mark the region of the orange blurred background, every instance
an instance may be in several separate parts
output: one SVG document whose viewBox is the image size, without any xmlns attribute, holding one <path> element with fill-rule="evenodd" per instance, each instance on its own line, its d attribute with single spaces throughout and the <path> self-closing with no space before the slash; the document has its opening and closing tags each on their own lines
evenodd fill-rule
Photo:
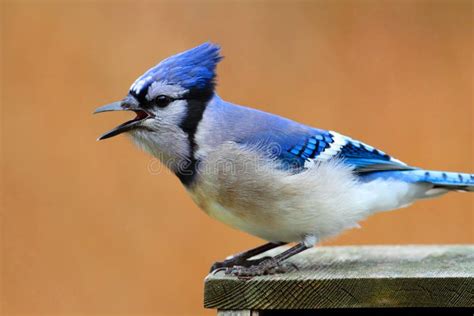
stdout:
<svg viewBox="0 0 474 316">
<path fill-rule="evenodd" d="M 225 99 L 282 115 L 313 126 L 335 130 L 375 146 L 413 165 L 433 169 L 473 172 L 473 13 L 471 1 L 406 1 L 224 2 L 78 1 L 71 3 L 36 1 L 3 1 L 1 5 L 2 102 L 1 141 L 2 200 L 1 237 L 1 306 L 4 315 L 213 315 L 215 311 L 202 308 L 203 280 L 212 262 L 263 242 L 258 239 L 227 227 L 209 218 L 194 205 L 177 179 L 167 171 L 156 172 L 154 161 L 122 136 L 98 143 L 96 137 L 131 116 L 125 113 L 92 117 L 94 107 L 122 98 L 136 77 L 165 57 L 210 40 L 221 44 L 226 57 L 219 66 L 219 94 Z M 474 243 L 474 195 L 454 193 L 438 199 L 421 202 L 407 209 L 375 215 L 357 228 L 323 244 L 401 244 Z"/>
</svg>

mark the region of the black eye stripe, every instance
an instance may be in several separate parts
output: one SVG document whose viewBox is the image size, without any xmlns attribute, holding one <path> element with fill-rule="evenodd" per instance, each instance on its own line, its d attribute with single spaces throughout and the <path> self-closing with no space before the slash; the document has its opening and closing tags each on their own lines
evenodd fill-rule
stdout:
<svg viewBox="0 0 474 316">
<path fill-rule="evenodd" d="M 143 108 L 151 108 L 156 106 L 161 108 L 165 108 L 166 107 L 171 103 L 177 100 L 183 100 L 186 98 L 174 98 L 169 96 L 163 95 L 159 95 L 152 100 L 151 100 L 144 102 L 141 103 Z"/>
</svg>

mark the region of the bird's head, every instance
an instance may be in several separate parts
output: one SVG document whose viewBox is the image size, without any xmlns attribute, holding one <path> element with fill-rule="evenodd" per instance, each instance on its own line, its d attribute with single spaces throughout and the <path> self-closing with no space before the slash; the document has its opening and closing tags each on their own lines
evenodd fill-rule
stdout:
<svg viewBox="0 0 474 316">
<path fill-rule="evenodd" d="M 152 134 L 159 138 L 162 133 L 182 132 L 189 135 L 192 131 L 194 123 L 200 119 L 207 103 L 212 97 L 214 93 L 216 65 L 221 59 L 219 46 L 211 43 L 205 43 L 194 48 L 170 57 L 162 61 L 157 65 L 146 72 L 133 83 L 127 96 L 122 100 L 97 108 L 94 113 L 98 113 L 110 111 L 132 111 L 136 113 L 136 117 L 118 126 L 99 137 L 100 140 L 112 137 L 122 133 L 127 132 L 136 137 L 148 138 Z"/>
</svg>

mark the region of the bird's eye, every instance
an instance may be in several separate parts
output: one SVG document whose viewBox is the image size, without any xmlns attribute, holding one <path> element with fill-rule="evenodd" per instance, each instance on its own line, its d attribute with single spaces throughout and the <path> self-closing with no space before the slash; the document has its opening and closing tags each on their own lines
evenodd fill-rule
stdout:
<svg viewBox="0 0 474 316">
<path fill-rule="evenodd" d="M 162 107 L 162 108 L 167 106 L 168 105 L 173 101 L 173 99 L 167 96 L 163 95 L 160 95 L 155 98 L 155 103 L 158 107 Z"/>
</svg>

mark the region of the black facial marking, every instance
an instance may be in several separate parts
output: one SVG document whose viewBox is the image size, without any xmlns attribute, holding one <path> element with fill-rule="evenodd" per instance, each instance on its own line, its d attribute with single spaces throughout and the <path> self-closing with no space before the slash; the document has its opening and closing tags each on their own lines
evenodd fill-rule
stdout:
<svg viewBox="0 0 474 316">
<path fill-rule="evenodd" d="M 182 170 L 177 170 L 176 175 L 185 186 L 189 187 L 192 183 L 196 174 L 198 162 L 195 156 L 196 147 L 195 136 L 198 126 L 201 121 L 208 102 L 213 97 L 213 90 L 205 89 L 198 90 L 192 90 L 182 97 L 187 100 L 187 112 L 185 117 L 179 127 L 186 133 L 187 133 L 190 146 L 190 157 L 189 155 L 190 163 Z"/>
<path fill-rule="evenodd" d="M 132 96 L 141 104 L 143 104 L 147 103 L 146 94 L 147 94 L 150 83 L 146 86 L 142 87 L 138 94 L 135 90 L 130 90 L 129 93 Z"/>
<path fill-rule="evenodd" d="M 144 109 L 152 109 L 156 107 L 163 108 L 167 107 L 169 104 L 177 100 L 182 100 L 185 98 L 179 98 L 175 97 L 175 98 L 169 96 L 163 95 L 158 95 L 157 97 L 151 100 L 146 99 L 140 102 L 140 106 Z"/>
</svg>

